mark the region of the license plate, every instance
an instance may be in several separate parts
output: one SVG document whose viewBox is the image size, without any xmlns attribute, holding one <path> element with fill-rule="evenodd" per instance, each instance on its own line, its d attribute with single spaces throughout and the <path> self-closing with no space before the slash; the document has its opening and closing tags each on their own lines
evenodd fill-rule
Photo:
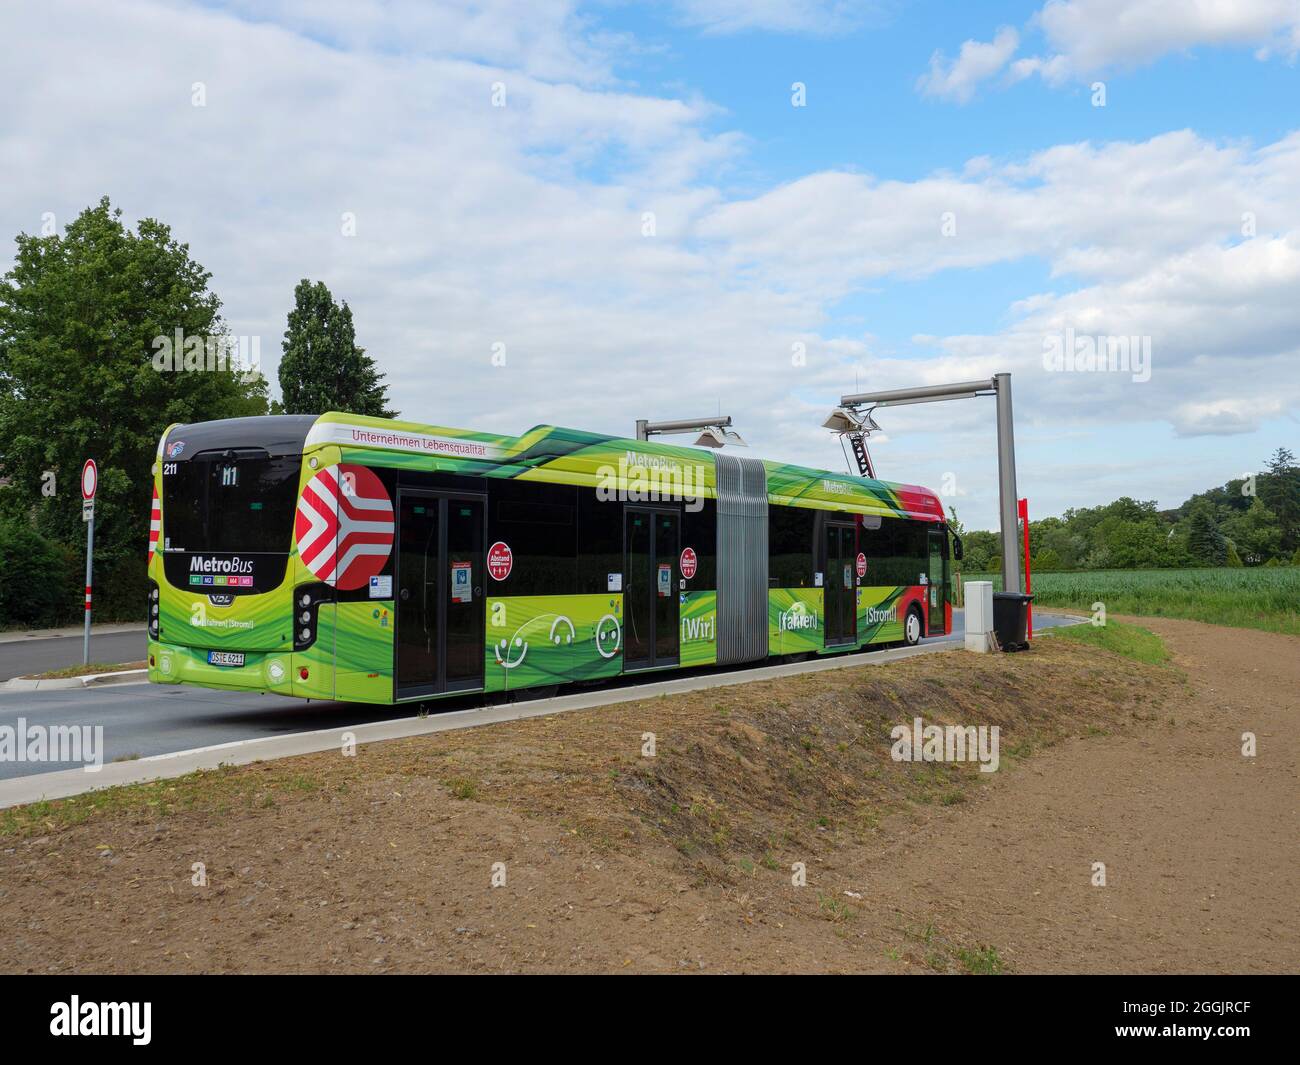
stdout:
<svg viewBox="0 0 1300 1065">
<path fill-rule="evenodd" d="M 209 651 L 207 658 L 208 664 L 219 666 L 234 667 L 242 667 L 245 663 L 245 653 L 239 652 Z"/>
</svg>

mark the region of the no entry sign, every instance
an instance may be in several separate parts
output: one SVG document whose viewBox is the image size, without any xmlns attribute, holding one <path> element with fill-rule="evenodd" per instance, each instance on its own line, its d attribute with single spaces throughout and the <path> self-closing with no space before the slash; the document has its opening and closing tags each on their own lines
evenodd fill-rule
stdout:
<svg viewBox="0 0 1300 1065">
<path fill-rule="evenodd" d="M 509 576 L 513 565 L 513 555 L 511 549 L 506 543 L 499 541 L 492 544 L 487 554 L 487 568 L 490 575 L 494 580 L 503 581 Z"/>
<path fill-rule="evenodd" d="M 684 579 L 692 579 L 697 571 L 697 558 L 696 554 L 692 548 L 688 547 L 682 551 L 680 558 L 680 568 L 681 574 Z"/>
</svg>

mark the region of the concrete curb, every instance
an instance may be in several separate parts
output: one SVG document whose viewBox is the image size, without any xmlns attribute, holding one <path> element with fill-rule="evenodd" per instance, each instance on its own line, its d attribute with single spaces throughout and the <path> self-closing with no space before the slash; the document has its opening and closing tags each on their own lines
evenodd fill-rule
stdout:
<svg viewBox="0 0 1300 1065">
<path fill-rule="evenodd" d="M 418 717 L 365 723 L 344 727 L 245 740 L 107 764 L 98 769 L 71 769 L 0 779 L 0 808 L 70 797 L 103 788 L 173 778 L 226 765 L 237 765 L 341 749 L 347 733 L 358 745 L 517 720 L 832 669 L 870 667 L 921 655 L 961 650 L 961 643 L 944 642 L 714 674 L 677 678 L 659 682 L 585 692 L 506 705 L 489 706 Z"/>
<path fill-rule="evenodd" d="M 147 668 L 137 669 L 90 675 L 80 678 L 83 687 L 137 683 L 147 682 Z"/>
<path fill-rule="evenodd" d="M 85 688 L 95 686 L 137 683 L 146 682 L 147 669 L 140 669 L 94 674 L 79 677 L 36 679 L 22 678 L 13 678 L 5 682 L 3 686 L 6 690 L 31 691 Z"/>
</svg>

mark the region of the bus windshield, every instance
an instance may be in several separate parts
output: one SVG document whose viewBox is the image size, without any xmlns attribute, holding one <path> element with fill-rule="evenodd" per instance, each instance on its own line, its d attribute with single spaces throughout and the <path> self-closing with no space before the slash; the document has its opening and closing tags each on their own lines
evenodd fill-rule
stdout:
<svg viewBox="0 0 1300 1065">
<path fill-rule="evenodd" d="M 291 544 L 301 456 L 269 457 L 265 451 L 254 449 L 204 452 L 187 461 L 163 463 L 163 545 L 165 551 L 245 552 L 288 553 Z"/>
</svg>

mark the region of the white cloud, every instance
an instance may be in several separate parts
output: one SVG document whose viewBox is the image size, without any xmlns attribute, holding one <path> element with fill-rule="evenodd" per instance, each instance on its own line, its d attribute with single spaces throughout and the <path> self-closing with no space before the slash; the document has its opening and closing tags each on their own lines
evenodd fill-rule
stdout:
<svg viewBox="0 0 1300 1065">
<path fill-rule="evenodd" d="M 325 0 L 226 0 L 223 6 L 249 23 L 275 25 L 338 50 L 390 56 L 440 56 L 509 67 L 540 79 L 592 84 L 612 81 L 610 45 L 619 43 L 598 32 L 578 10 L 578 0 Z M 194 6 L 186 0 L 163 0 L 182 14 Z"/>
<path fill-rule="evenodd" d="M 1088 501 L 1048 471 L 1042 449 L 1062 433 L 1083 433 L 1113 459 L 1113 427 L 1138 421 L 1170 434 L 1239 431 L 1298 409 L 1300 133 L 1261 148 L 1211 143 L 1186 130 L 1135 143 L 1062 145 L 1017 161 L 978 158 L 960 170 L 901 182 L 842 172 L 819 172 L 744 200 L 726 197 L 716 180 L 743 148 L 738 135 L 710 133 L 718 113 L 707 102 L 634 93 L 607 75 L 615 57 L 565 3 L 547 6 L 534 41 L 514 55 L 508 31 L 497 24 L 399 40 L 370 4 L 320 8 L 279 5 L 257 19 L 177 3 L 125 0 L 112 8 L 54 0 L 37 7 L 0 7 L 0 37 L 17 42 L 0 73 L 7 118 L 0 136 L 0 234 L 37 231 L 47 210 L 62 224 L 106 193 L 133 219 L 149 214 L 167 222 L 213 275 L 234 333 L 259 335 L 272 379 L 294 283 L 308 275 L 353 305 L 361 343 L 381 362 L 402 413 L 417 420 L 515 433 L 541 420 L 628 433 L 636 417 L 676 417 L 724 405 L 759 455 L 839 469 L 840 451 L 819 425 L 827 407 L 860 376 L 863 389 L 1015 372 L 1024 484 L 1054 508 Z M 934 337 L 913 357 L 883 356 L 872 337 L 827 326 L 833 301 L 868 285 L 1027 258 L 1049 262 L 1062 291 L 1025 294 L 999 334 Z M 975 522 L 993 522 L 990 410 L 980 403 L 891 410 L 881 454 L 886 475 L 936 484 L 953 469 Z M 1043 334 L 1064 322 L 1101 332 L 1137 331 L 1154 337 L 1154 375 L 1147 385 L 1042 372 Z M 1242 213 L 1258 217 L 1259 238 L 1240 238 Z M 340 234 L 342 212 L 356 213 L 357 237 Z M 191 107 L 193 82 L 206 83 L 207 107 Z M 491 107 L 491 85 L 507 85 L 507 107 Z M 942 213 L 956 214 L 956 236 L 941 236 Z M 506 367 L 491 365 L 493 343 L 506 344 Z M 807 345 L 807 366 L 792 365 L 792 344 Z M 656 236 L 642 237 L 644 213 L 654 212 Z M 365 31 L 348 36 L 348 12 Z"/>
<path fill-rule="evenodd" d="M 890 277 L 911 277 L 1033 258 L 1045 261 L 1067 291 L 1032 294 L 1010 308 L 1008 328 L 997 334 L 930 338 L 936 354 L 928 360 L 877 358 L 868 346 L 843 351 L 877 387 L 979 378 L 1009 368 L 1032 400 L 1023 409 L 1042 421 L 1093 427 L 1118 420 L 1163 422 L 1180 434 L 1249 432 L 1280 413 L 1300 409 L 1300 232 L 1300 133 L 1253 152 L 1239 145 L 1218 146 L 1183 130 L 1138 143 L 1061 145 L 1010 165 L 981 161 L 960 177 L 942 173 L 911 182 L 881 181 L 851 173 L 818 173 L 747 201 L 721 203 L 700 220 L 698 229 L 738 273 L 780 292 L 820 293 L 828 302 Z M 1152 338 L 1152 380 L 1136 384 L 1130 375 L 1048 373 L 1043 366 L 1044 339 L 1069 327 L 1079 334 Z M 1242 239 L 1242 218 L 1248 212 L 1264 222 L 1255 239 Z M 941 218 L 955 215 L 956 235 L 943 236 Z"/>
<path fill-rule="evenodd" d="M 1048 261 L 1056 273 L 1100 277 L 1127 276 L 1157 265 L 1170 255 L 1204 242 L 1239 238 L 1243 213 L 1252 212 L 1267 229 L 1300 225 L 1300 214 L 1291 199 L 1300 194 L 1300 135 L 1295 134 L 1254 153 L 1239 145 L 1218 146 L 1184 130 L 1136 143 L 1062 145 L 1036 153 L 1022 162 L 995 164 L 985 160 L 962 175 L 941 172 L 910 182 L 884 180 L 849 172 L 819 172 L 752 199 L 720 204 L 699 226 L 699 232 L 717 243 L 734 267 L 755 273 L 774 285 L 840 295 L 864 281 L 894 275 L 920 277 L 945 269 L 980 266 L 1034 255 Z M 952 215 L 956 233 L 944 235 L 944 215 Z"/>
<path fill-rule="evenodd" d="M 1254 48 L 1260 60 L 1280 55 L 1294 61 L 1300 50 L 1300 0 L 1051 0 L 1030 19 L 1030 26 L 1043 34 L 1046 54 L 1013 58 L 1020 43 L 1014 30 L 1003 28 L 991 43 L 966 40 L 957 59 L 947 66 L 940 51 L 931 56 L 930 70 L 918 80 L 918 88 L 924 94 L 966 103 L 980 84 L 1005 70 L 1008 83 L 1037 75 L 1053 87 L 1115 69 L 1128 69 L 1149 64 L 1168 54 L 1202 46 Z"/>
<path fill-rule="evenodd" d="M 1019 35 L 1011 27 L 1002 27 L 988 44 L 969 39 L 964 42 L 957 57 L 949 64 L 941 52 L 937 51 L 931 57 L 929 71 L 918 80 L 918 88 L 924 95 L 966 103 L 971 99 L 980 84 L 1003 70 L 1019 45 Z"/>
<path fill-rule="evenodd" d="M 1277 47 L 1294 57 L 1300 23 L 1300 3 L 1295 0 L 1052 0 L 1034 17 L 1054 55 L 1062 58 L 1070 71 L 1080 77 L 1116 67 L 1132 67 L 1149 63 L 1169 53 L 1199 46 Z"/>
</svg>

